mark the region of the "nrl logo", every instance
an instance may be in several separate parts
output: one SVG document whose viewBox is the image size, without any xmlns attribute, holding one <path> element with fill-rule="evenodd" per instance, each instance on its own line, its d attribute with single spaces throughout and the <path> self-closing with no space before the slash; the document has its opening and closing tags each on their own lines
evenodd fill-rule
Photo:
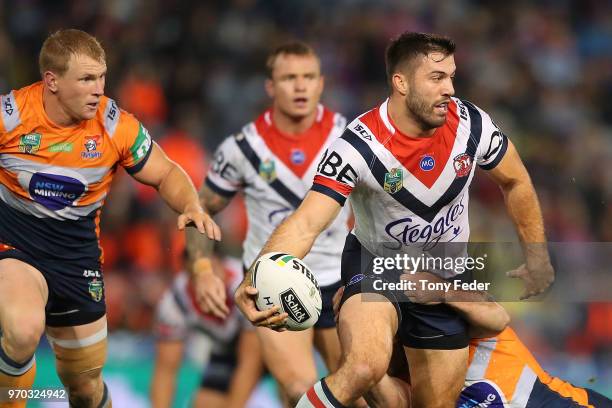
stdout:
<svg viewBox="0 0 612 408">
<path fill-rule="evenodd" d="M 259 168 L 259 175 L 262 179 L 268 183 L 272 182 L 276 179 L 275 162 L 272 160 L 268 159 L 260 163 Z"/>
<path fill-rule="evenodd" d="M 384 183 L 383 187 L 385 192 L 390 193 L 388 194 L 393 194 L 401 190 L 403 186 L 403 173 L 402 169 L 397 168 L 393 168 L 385 174 Z"/>
<path fill-rule="evenodd" d="M 101 301 L 103 294 L 103 285 L 102 281 L 97 281 L 99 280 L 95 279 L 90 282 L 89 283 L 89 292 L 93 300 L 97 302 Z"/>
<path fill-rule="evenodd" d="M 39 150 L 42 136 L 40 133 L 31 133 L 20 136 L 19 151 L 28 154 L 34 154 Z"/>
</svg>

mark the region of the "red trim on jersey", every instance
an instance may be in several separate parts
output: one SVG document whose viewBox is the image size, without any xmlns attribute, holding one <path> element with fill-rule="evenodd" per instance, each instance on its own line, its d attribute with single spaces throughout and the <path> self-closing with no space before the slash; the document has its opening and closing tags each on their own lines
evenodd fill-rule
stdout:
<svg viewBox="0 0 612 408">
<path fill-rule="evenodd" d="M 313 180 L 313 184 L 319 184 L 328 187 L 337 192 L 345 197 L 349 196 L 353 188 L 349 185 L 320 175 L 316 175 Z"/>
<path fill-rule="evenodd" d="M 388 129 L 380 116 L 380 108 L 376 108 L 363 116 L 361 120 L 373 132 L 379 143 L 383 144 L 404 167 L 427 187 L 431 188 L 442 172 L 448 161 L 454 145 L 459 121 L 456 104 L 453 100 L 449 103 L 446 123 L 442 126 L 437 128 L 431 137 L 415 137 L 402 133 L 394 123 L 391 117 L 387 115 L 388 120 L 395 129 L 395 134 Z M 420 168 L 420 162 L 426 156 L 434 157 L 435 165 L 431 170 L 427 171 Z"/>
<path fill-rule="evenodd" d="M 310 128 L 299 134 L 292 135 L 284 133 L 275 126 L 271 109 L 259 116 L 255 123 L 257 131 L 261 136 L 265 143 L 275 156 L 279 159 L 295 174 L 301 178 L 305 173 L 317 156 L 333 127 L 334 112 L 331 111 L 324 107 L 322 116 L 320 120 L 315 120 Z M 265 121 L 266 114 L 270 115 L 271 122 Z"/>
<path fill-rule="evenodd" d="M 311 404 L 316 408 L 325 408 L 325 406 L 316 393 L 313 386 L 307 392 L 307 397 Z"/>
</svg>

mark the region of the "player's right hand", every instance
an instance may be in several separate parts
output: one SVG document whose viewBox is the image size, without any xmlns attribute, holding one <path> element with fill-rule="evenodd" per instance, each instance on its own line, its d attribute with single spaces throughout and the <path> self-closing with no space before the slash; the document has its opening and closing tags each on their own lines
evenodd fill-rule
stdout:
<svg viewBox="0 0 612 408">
<path fill-rule="evenodd" d="M 210 314 L 221 319 L 225 319 L 229 314 L 229 308 L 226 303 L 227 299 L 225 284 L 223 280 L 214 272 L 211 261 L 207 258 L 197 259 L 193 266 L 192 280 L 194 285 L 195 299 L 198 304 L 204 313 Z"/>
<path fill-rule="evenodd" d="M 288 317 L 287 313 L 280 313 L 280 307 L 276 306 L 262 311 L 258 310 L 255 302 L 258 292 L 256 288 L 250 285 L 250 280 L 245 279 L 236 290 L 234 297 L 236 305 L 250 322 L 254 325 L 260 327 L 266 327 L 279 332 L 287 330 L 285 325 Z"/>
<path fill-rule="evenodd" d="M 522 300 L 535 296 L 544 292 L 549 288 L 554 281 L 555 275 L 554 270 L 549 260 L 539 260 L 533 261 L 528 259 L 527 263 L 514 270 L 506 272 L 507 277 L 522 279 L 525 289 L 520 298 Z"/>
</svg>

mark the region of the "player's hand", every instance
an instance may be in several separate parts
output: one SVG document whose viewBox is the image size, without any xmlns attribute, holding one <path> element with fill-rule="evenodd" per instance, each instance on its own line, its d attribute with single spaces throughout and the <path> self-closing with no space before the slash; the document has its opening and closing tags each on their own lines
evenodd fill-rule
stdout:
<svg viewBox="0 0 612 408">
<path fill-rule="evenodd" d="M 235 293 L 235 302 L 238 307 L 245 316 L 253 325 L 261 327 L 267 327 L 276 331 L 286 331 L 286 321 L 288 317 L 287 313 L 280 313 L 280 306 L 273 306 L 272 308 L 261 311 L 258 310 L 255 302 L 259 291 L 254 287 L 250 285 L 250 280 L 246 279 L 239 285 Z"/>
<path fill-rule="evenodd" d="M 338 319 L 340 306 L 340 302 L 342 298 L 345 288 L 345 286 L 339 286 L 341 287 L 337 290 L 332 299 L 334 318 L 337 325 L 338 323 Z"/>
<path fill-rule="evenodd" d="M 505 273 L 508 277 L 521 279 L 524 283 L 525 289 L 523 293 L 520 297 L 521 300 L 527 299 L 542 293 L 546 291 L 554 281 L 554 269 L 548 260 L 543 261 L 532 261 L 522 265 L 516 269 Z"/>
<path fill-rule="evenodd" d="M 225 319 L 229 314 L 229 308 L 226 303 L 227 298 L 225 284 L 223 280 L 218 276 L 214 272 L 211 261 L 207 258 L 203 258 L 196 260 L 193 266 L 192 279 L 194 287 L 195 299 L 198 304 L 204 313 L 210 314 L 221 319 Z"/>
<path fill-rule="evenodd" d="M 406 273 L 401 275 L 400 279 L 404 281 L 413 282 L 414 290 L 407 290 L 403 293 L 408 297 L 411 302 L 426 305 L 434 305 L 442 303 L 445 298 L 445 294 L 443 290 L 430 290 L 421 288 L 421 280 L 425 280 L 432 283 L 442 283 L 447 282 L 435 274 L 427 272 L 418 272 L 414 273 Z"/>
<path fill-rule="evenodd" d="M 179 215 L 177 222 L 178 229 L 182 231 L 187 226 L 193 225 L 201 233 L 207 235 L 209 239 L 219 241 L 221 240 L 221 231 L 218 225 L 214 221 L 211 216 L 204 212 L 200 205 L 187 205 L 182 214 Z"/>
</svg>

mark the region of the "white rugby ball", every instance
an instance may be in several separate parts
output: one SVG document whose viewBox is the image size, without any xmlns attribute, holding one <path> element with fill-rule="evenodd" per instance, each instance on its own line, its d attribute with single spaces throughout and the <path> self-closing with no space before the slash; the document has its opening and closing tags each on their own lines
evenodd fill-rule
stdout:
<svg viewBox="0 0 612 408">
<path fill-rule="evenodd" d="M 322 303 L 320 290 L 316 279 L 306 264 L 300 259 L 288 254 L 278 252 L 266 253 L 258 258 L 254 265 L 252 277 L 254 287 L 258 289 L 258 296 L 256 303 L 259 310 L 265 310 L 277 305 L 288 314 L 287 329 L 294 331 L 304 330 L 313 326 L 317 321 L 321 313 Z"/>
</svg>

